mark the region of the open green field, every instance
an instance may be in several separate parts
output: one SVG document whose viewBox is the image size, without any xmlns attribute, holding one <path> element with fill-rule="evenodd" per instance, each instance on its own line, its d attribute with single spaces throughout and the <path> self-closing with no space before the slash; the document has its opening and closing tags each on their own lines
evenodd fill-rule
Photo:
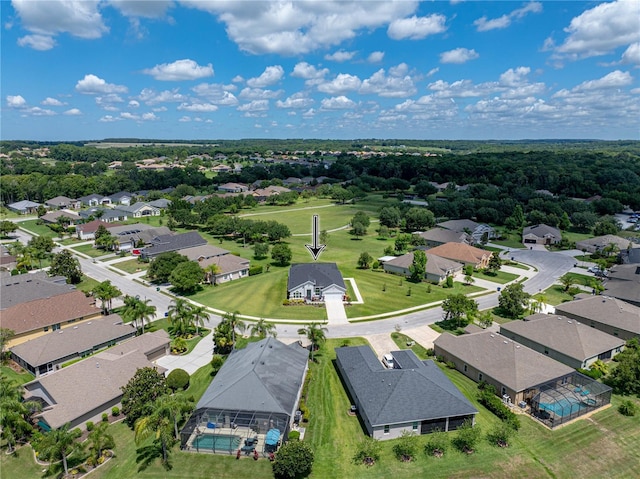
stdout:
<svg viewBox="0 0 640 479">
<path fill-rule="evenodd" d="M 19 227 L 39 236 L 54 238 L 59 235 L 44 224 L 38 224 L 39 220 L 33 219 L 34 220 L 29 220 L 18 223 Z"/>
<path fill-rule="evenodd" d="M 553 285 L 547 289 L 543 293 L 545 299 L 545 303 L 555 306 L 564 302 L 570 301 L 574 298 L 564 291 L 564 286 L 560 285 Z"/>
<path fill-rule="evenodd" d="M 518 275 L 502 271 L 498 271 L 494 274 L 488 273 L 483 270 L 476 272 L 474 272 L 473 276 L 486 280 L 501 284 L 505 284 L 514 280 L 518 278 Z"/>
<path fill-rule="evenodd" d="M 103 249 L 99 249 L 94 247 L 93 243 L 91 244 L 83 244 L 76 246 L 72 247 L 73 250 L 93 258 L 99 258 L 105 256 L 112 255 L 112 252 L 107 252 Z"/>
<path fill-rule="evenodd" d="M 129 260 L 115 263 L 109 266 L 112 268 L 120 270 L 126 273 L 134 273 L 140 271 L 144 271 L 148 269 L 150 264 L 147 262 L 138 261 L 137 257 Z"/>
</svg>

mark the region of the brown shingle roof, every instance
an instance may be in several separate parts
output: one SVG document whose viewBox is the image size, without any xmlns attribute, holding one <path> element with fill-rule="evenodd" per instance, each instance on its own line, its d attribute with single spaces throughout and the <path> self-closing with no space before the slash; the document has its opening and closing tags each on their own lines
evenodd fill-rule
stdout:
<svg viewBox="0 0 640 479">
<path fill-rule="evenodd" d="M 10 329 L 19 334 L 40 329 L 44 327 L 92 316 L 100 313 L 100 309 L 96 308 L 92 297 L 86 297 L 82 291 L 75 290 L 70 292 L 47 298 L 26 302 L 0 311 L 0 323 L 2 327 Z"/>
<path fill-rule="evenodd" d="M 562 303 L 555 307 L 556 313 L 561 314 L 568 314 L 582 318 L 586 321 L 591 320 L 640 335 L 640 308 L 618 299 L 606 296 L 591 296 L 586 298 Z"/>
<path fill-rule="evenodd" d="M 463 262 L 469 264 L 477 264 L 490 257 L 491 252 L 474 247 L 464 243 L 456 243 L 450 242 L 430 249 L 427 251 L 431 254 L 443 257 L 449 259 Z"/>
</svg>

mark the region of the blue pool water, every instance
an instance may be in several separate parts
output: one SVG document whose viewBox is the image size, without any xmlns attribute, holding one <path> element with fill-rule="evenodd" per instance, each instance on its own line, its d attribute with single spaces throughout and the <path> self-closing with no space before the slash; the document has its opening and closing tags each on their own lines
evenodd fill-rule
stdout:
<svg viewBox="0 0 640 479">
<path fill-rule="evenodd" d="M 232 451 L 239 448 L 241 440 L 240 436 L 230 435 L 219 435 L 205 434 L 198 437 L 193 441 L 193 448 L 202 449 L 215 450 Z"/>
<path fill-rule="evenodd" d="M 542 410 L 546 410 L 552 412 L 561 417 L 568 416 L 588 407 L 575 398 L 574 400 L 568 399 L 561 399 L 553 403 L 540 403 L 538 407 Z"/>
</svg>

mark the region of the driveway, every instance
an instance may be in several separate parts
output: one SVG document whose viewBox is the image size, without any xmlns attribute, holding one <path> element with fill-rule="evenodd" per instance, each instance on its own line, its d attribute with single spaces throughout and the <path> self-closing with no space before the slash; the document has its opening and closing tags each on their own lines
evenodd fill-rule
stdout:
<svg viewBox="0 0 640 479">
<path fill-rule="evenodd" d="M 210 332 L 207 336 L 203 337 L 195 347 L 189 354 L 181 356 L 168 355 L 162 357 L 155 361 L 156 364 L 167 369 L 169 372 L 175 369 L 183 369 L 191 375 L 200 368 L 210 363 L 214 352 L 213 332 Z"/>
<path fill-rule="evenodd" d="M 325 298 L 325 306 L 329 325 L 342 324 L 348 324 L 347 316 L 341 296 L 335 295 L 326 295 Z"/>
</svg>

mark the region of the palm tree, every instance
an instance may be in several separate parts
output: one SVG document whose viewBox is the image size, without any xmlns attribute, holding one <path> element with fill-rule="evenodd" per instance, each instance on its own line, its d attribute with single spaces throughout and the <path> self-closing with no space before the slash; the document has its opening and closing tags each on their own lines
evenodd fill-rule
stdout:
<svg viewBox="0 0 640 479">
<path fill-rule="evenodd" d="M 206 275 L 206 279 L 211 285 L 215 285 L 216 283 L 216 275 L 218 275 L 221 271 L 221 270 L 220 266 L 214 263 L 215 264 L 211 264 L 204 268 L 205 273 Z"/>
<path fill-rule="evenodd" d="M 103 312 L 103 314 L 108 315 L 111 309 L 113 299 L 119 297 L 122 293 L 116 286 L 112 285 L 110 280 L 107 280 L 100 283 L 92 289 L 93 294 L 97 299 L 101 300 Z"/>
<path fill-rule="evenodd" d="M 236 311 L 232 313 L 228 311 L 223 317 L 223 321 L 228 322 L 231 329 L 232 337 L 232 349 L 234 349 L 236 344 L 235 335 L 235 331 L 237 328 L 240 332 L 244 332 L 246 328 L 246 324 L 238 318 L 239 313 L 240 312 Z"/>
<path fill-rule="evenodd" d="M 70 430 L 70 422 L 58 429 L 54 429 L 44 434 L 44 437 L 41 443 L 41 449 L 45 456 L 53 460 L 62 460 L 65 476 L 69 473 L 68 469 L 67 458 L 82 447 L 76 440 L 81 434 L 80 430 L 76 429 Z"/>
<path fill-rule="evenodd" d="M 314 351 L 316 350 L 325 342 L 326 338 L 325 333 L 329 330 L 325 327 L 321 327 L 318 323 L 312 323 L 307 326 L 298 330 L 298 334 L 302 334 L 306 335 L 311 344 L 311 360 L 314 361 Z"/>
<path fill-rule="evenodd" d="M 115 447 L 114 438 L 107 430 L 109 424 L 106 422 L 101 422 L 89 433 L 88 438 L 90 442 L 90 449 L 92 452 L 95 459 L 99 459 L 102 455 L 102 452 L 106 449 L 111 449 Z"/>
<path fill-rule="evenodd" d="M 530 310 L 532 314 L 539 313 L 543 311 L 546 298 L 543 294 L 540 293 L 533 296 L 530 301 Z"/>
<path fill-rule="evenodd" d="M 179 439 L 179 434 L 180 434 L 178 426 L 181 421 L 193 411 L 194 407 L 193 402 L 188 399 L 183 395 L 177 395 L 166 395 L 159 398 L 157 405 L 159 414 L 170 419 L 173 423 L 174 435 L 174 439 Z"/>
<path fill-rule="evenodd" d="M 603 248 L 603 251 L 606 255 L 608 257 L 620 251 L 620 249 L 617 244 L 613 243 L 609 243 L 606 247 Z"/>
<path fill-rule="evenodd" d="M 163 415 L 157 406 L 153 413 L 147 416 L 140 417 L 135 423 L 134 428 L 136 445 L 148 438 L 149 436 L 154 435 L 156 441 L 160 443 L 162 450 L 162 462 L 164 466 L 168 464 L 169 449 L 174 443 L 173 434 L 173 425 L 171 420 Z"/>
<path fill-rule="evenodd" d="M 193 319 L 193 323 L 196 327 L 196 334 L 199 335 L 199 328 L 204 326 L 204 322 L 209 320 L 209 315 L 205 307 L 201 306 L 192 306 L 191 310 L 191 314 Z"/>
<path fill-rule="evenodd" d="M 273 337 L 277 337 L 277 333 L 276 329 L 275 324 L 266 321 L 266 320 L 262 318 L 250 327 L 251 331 L 251 336 L 257 336 L 263 339 L 269 336 Z"/>
<path fill-rule="evenodd" d="M 168 315 L 169 323 L 172 325 L 174 334 L 178 336 L 186 336 L 193 325 L 194 320 L 193 317 L 193 308 L 189 302 L 182 298 L 175 298 L 169 306 Z"/>
<path fill-rule="evenodd" d="M 565 275 L 559 279 L 560 283 L 564 286 L 564 292 L 568 291 L 575 282 L 573 278 L 571 276 Z"/>
<path fill-rule="evenodd" d="M 22 401 L 22 386 L 0 374 L 0 435 L 7 443 L 9 453 L 13 452 L 15 446 L 17 442 L 26 438 L 34 430 L 29 420 L 33 412 L 40 409 L 40 403 L 33 401 Z"/>
</svg>

